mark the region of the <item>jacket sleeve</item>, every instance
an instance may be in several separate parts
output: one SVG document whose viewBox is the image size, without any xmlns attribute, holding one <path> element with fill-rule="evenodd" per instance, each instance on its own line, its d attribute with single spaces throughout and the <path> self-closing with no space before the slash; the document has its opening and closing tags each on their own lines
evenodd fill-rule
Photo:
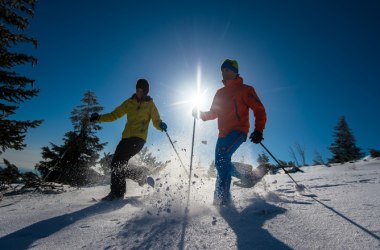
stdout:
<svg viewBox="0 0 380 250">
<path fill-rule="evenodd" d="M 154 102 L 152 101 L 151 117 L 153 125 L 156 129 L 161 130 L 160 128 L 161 118 L 160 120 L 160 115 L 156 106 Z"/>
<path fill-rule="evenodd" d="M 256 130 L 262 133 L 265 127 L 267 118 L 266 116 L 266 112 L 264 106 L 260 100 L 254 88 L 253 87 L 249 87 L 247 92 L 246 90 L 244 94 L 243 95 L 243 99 L 246 104 L 253 110 L 255 119 L 255 130 Z"/>
<path fill-rule="evenodd" d="M 111 112 L 106 114 L 100 115 L 99 120 L 101 122 L 110 122 L 114 121 L 118 119 L 124 115 L 127 114 L 127 101 L 129 100 L 127 100 L 122 103 L 122 104 L 117 107 Z"/>
<path fill-rule="evenodd" d="M 218 101 L 219 99 L 217 93 L 216 93 L 213 100 L 211 107 L 209 111 L 202 112 L 201 110 L 200 114 L 200 118 L 204 121 L 216 119 L 218 117 L 217 114 L 216 110 L 218 105 Z"/>
</svg>

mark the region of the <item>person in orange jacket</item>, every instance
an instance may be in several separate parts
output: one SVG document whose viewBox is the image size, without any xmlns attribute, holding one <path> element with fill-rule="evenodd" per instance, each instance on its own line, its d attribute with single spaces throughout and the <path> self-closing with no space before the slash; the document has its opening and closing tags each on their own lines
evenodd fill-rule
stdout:
<svg viewBox="0 0 380 250">
<path fill-rule="evenodd" d="M 228 205 L 232 202 L 230 190 L 231 176 L 235 176 L 235 169 L 231 161 L 232 155 L 246 139 L 250 128 L 249 119 L 249 109 L 253 109 L 255 120 L 255 125 L 254 130 L 250 136 L 250 140 L 254 143 L 260 143 L 263 139 L 263 132 L 266 122 L 266 111 L 255 90 L 252 86 L 247 85 L 243 83 L 243 79 L 239 74 L 238 62 L 235 60 L 226 59 L 221 66 L 224 86 L 216 92 L 210 110 L 205 112 L 200 112 L 194 107 L 192 114 L 195 118 L 200 118 L 204 121 L 218 119 L 219 136 L 216 144 L 215 155 L 215 165 L 218 173 L 214 195 L 214 205 Z"/>
</svg>

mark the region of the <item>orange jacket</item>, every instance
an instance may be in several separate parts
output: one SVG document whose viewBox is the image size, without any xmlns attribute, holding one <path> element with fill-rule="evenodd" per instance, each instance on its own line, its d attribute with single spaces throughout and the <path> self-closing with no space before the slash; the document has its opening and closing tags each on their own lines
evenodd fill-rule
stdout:
<svg viewBox="0 0 380 250">
<path fill-rule="evenodd" d="M 223 82 L 225 86 L 217 91 L 214 97 L 210 111 L 204 112 L 200 112 L 200 118 L 204 121 L 218 118 L 219 137 L 224 137 L 233 130 L 243 131 L 247 135 L 249 131 L 249 107 L 253 110 L 255 118 L 255 130 L 263 132 L 266 122 L 266 114 L 265 109 L 253 87 L 243 84 L 243 79 L 239 76 L 233 80 L 224 80 Z"/>
</svg>

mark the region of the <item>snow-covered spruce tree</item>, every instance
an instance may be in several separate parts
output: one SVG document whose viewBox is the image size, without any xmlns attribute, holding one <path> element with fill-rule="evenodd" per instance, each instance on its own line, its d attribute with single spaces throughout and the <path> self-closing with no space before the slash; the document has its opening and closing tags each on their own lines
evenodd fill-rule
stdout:
<svg viewBox="0 0 380 250">
<path fill-rule="evenodd" d="M 279 168 L 278 166 L 271 164 L 270 164 L 268 155 L 264 152 L 260 153 L 262 154 L 258 154 L 257 163 L 260 165 L 267 165 L 271 167 L 270 174 L 276 174 L 278 172 Z M 283 163 L 287 164 L 284 162 L 283 162 Z"/>
<path fill-rule="evenodd" d="M 342 163 L 350 161 L 357 160 L 363 157 L 364 155 L 360 148 L 356 146 L 356 141 L 348 125 L 344 116 L 342 116 L 334 129 L 334 142 L 330 145 L 329 149 L 333 156 L 329 159 L 329 163 Z"/>
<path fill-rule="evenodd" d="M 8 160 L 4 159 L 3 160 L 6 167 L 3 169 L 4 168 L 0 168 L 1 172 L 1 174 L 9 180 L 9 183 L 15 183 L 17 180 L 21 175 L 17 166 L 9 162 Z"/>
<path fill-rule="evenodd" d="M 7 168 L 1 168 L 0 166 L 0 190 L 7 190 L 10 186 L 10 185 L 15 183 L 20 184 L 24 184 L 23 186 L 19 185 L 13 188 L 13 191 L 16 191 L 16 189 L 18 189 L 17 191 L 24 189 L 32 187 L 37 187 L 41 180 L 40 177 L 35 174 L 31 172 L 20 173 L 19 169 L 16 165 L 11 163 L 7 160 L 3 159 L 5 167 Z"/>
<path fill-rule="evenodd" d="M 22 150 L 26 145 L 24 141 L 28 128 L 34 128 L 41 124 L 42 120 L 28 120 L 22 121 L 11 118 L 19 107 L 19 104 L 30 99 L 38 94 L 39 90 L 34 87 L 34 80 L 15 72 L 14 68 L 20 65 L 30 63 L 34 66 L 38 61 L 35 57 L 22 53 L 16 52 L 11 48 L 22 43 L 30 43 L 37 47 L 37 40 L 24 35 L 24 31 L 29 27 L 29 19 L 34 16 L 35 0 L 0 0 L 0 96 L 0 154 L 8 149 Z"/>
<path fill-rule="evenodd" d="M 111 172 L 111 165 L 113 156 L 114 155 L 108 152 L 109 153 L 102 153 L 104 154 L 102 158 L 99 161 L 100 167 L 103 172 L 104 175 L 106 176 L 110 176 Z"/>
<path fill-rule="evenodd" d="M 36 169 L 41 172 L 43 178 L 47 181 L 52 181 L 77 186 L 81 186 L 89 183 L 89 179 L 88 176 L 94 174 L 91 167 L 94 166 L 99 157 L 98 152 L 102 150 L 107 143 L 100 143 L 99 138 L 94 134 L 102 128 L 98 123 L 93 123 L 88 120 L 91 113 L 103 111 L 103 107 L 98 104 L 95 94 L 89 91 L 84 94 L 84 98 L 81 100 L 83 104 L 76 107 L 71 113 L 71 120 L 75 131 L 70 131 L 66 133 L 63 139 L 64 143 L 60 146 L 51 143 L 51 149 L 48 147 L 42 147 L 42 156 L 44 160 L 39 162 L 36 166 Z"/>
<path fill-rule="evenodd" d="M 257 163 L 260 165 L 268 164 L 269 162 L 269 158 L 264 151 L 263 153 L 259 154 L 257 159 Z"/>
<path fill-rule="evenodd" d="M 17 166 L 9 162 L 8 160 L 4 159 L 3 160 L 6 167 L 4 168 L 0 168 L 0 190 L 8 188 L 7 187 L 7 186 L 13 183 L 16 183 L 21 176 L 21 174 L 18 169 Z"/>
<path fill-rule="evenodd" d="M 149 167 L 152 168 L 161 168 L 166 167 L 167 163 L 164 163 L 160 161 L 157 161 L 156 157 L 150 152 L 149 151 L 147 147 L 145 147 L 136 155 L 138 155 L 142 163 L 143 163 Z"/>
</svg>

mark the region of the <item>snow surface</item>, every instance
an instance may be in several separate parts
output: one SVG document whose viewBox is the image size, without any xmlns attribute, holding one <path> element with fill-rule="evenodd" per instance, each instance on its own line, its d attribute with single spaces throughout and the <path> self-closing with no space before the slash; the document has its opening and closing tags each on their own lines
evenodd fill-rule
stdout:
<svg viewBox="0 0 380 250">
<path fill-rule="evenodd" d="M 334 165 L 330 167 L 321 166 L 303 167 L 304 173 L 291 174 L 298 182 L 306 187 L 303 193 L 299 192 L 286 174 L 268 175 L 254 188 L 246 189 L 235 186 L 232 189 L 235 205 L 227 208 L 217 208 L 211 205 L 215 179 L 205 177 L 205 172 L 195 168 L 191 187 L 189 212 L 185 213 L 188 185 L 186 174 L 176 172 L 179 168 L 165 170 L 155 177 L 156 183 L 155 189 L 148 186 L 140 187 L 131 181 L 127 182 L 127 194 L 125 199 L 109 202 L 96 201 L 108 193 L 109 185 L 76 189 L 72 188 L 61 194 L 43 194 L 31 193 L 4 197 L 0 204 L 0 249 L 362 249 L 380 249 L 380 159 L 369 159 L 360 162 Z"/>
</svg>

